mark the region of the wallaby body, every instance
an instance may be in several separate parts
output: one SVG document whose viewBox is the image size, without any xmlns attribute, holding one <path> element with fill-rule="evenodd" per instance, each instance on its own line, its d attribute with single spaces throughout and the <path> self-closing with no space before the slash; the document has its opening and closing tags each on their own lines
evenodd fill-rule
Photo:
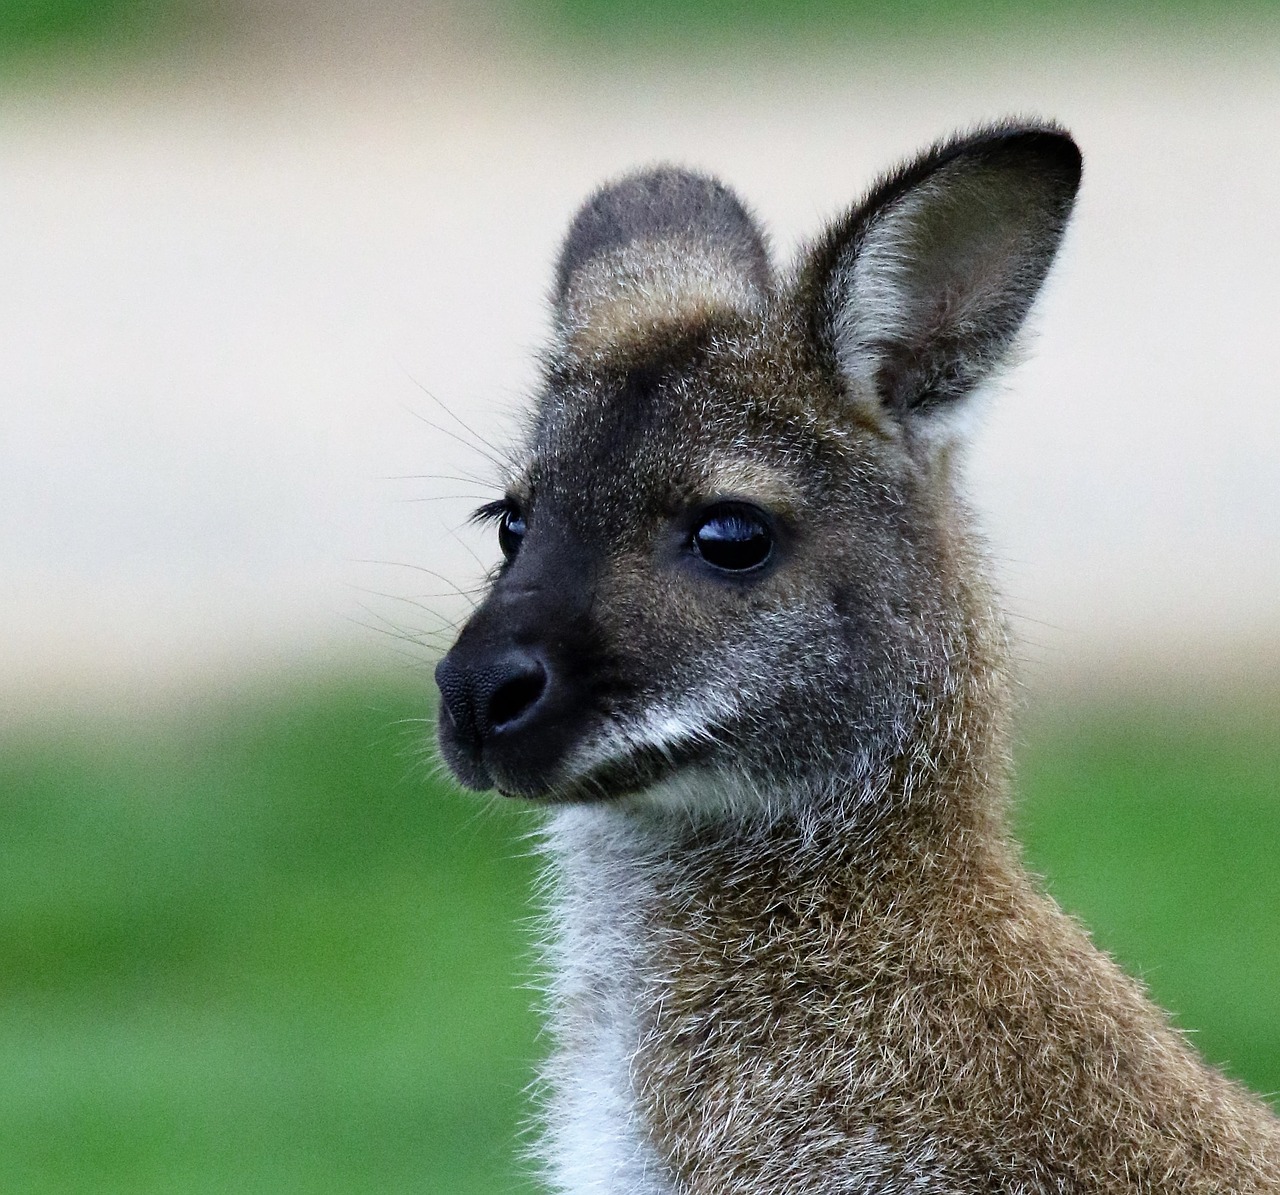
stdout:
<svg viewBox="0 0 1280 1195">
<path fill-rule="evenodd" d="M 793 278 L 777 282 L 759 231 L 736 199 L 715 181 L 672 169 L 636 175 L 597 193 L 576 217 L 561 257 L 555 296 L 557 325 L 538 408 L 505 498 L 492 506 L 507 563 L 440 669 L 442 751 L 462 782 L 548 803 L 554 930 L 550 962 L 555 1055 L 549 1064 L 545 1155 L 555 1188 L 570 1195 L 797 1195 L 801 1193 L 1280 1192 L 1280 1124 L 1262 1103 L 1200 1062 L 1159 1010 L 1029 879 L 1007 834 L 1006 637 L 952 473 L 960 411 L 1007 352 L 1049 267 L 1075 197 L 1081 162 L 1070 137 L 1049 127 L 1004 127 L 943 144 L 888 177 L 805 253 Z"/>
</svg>

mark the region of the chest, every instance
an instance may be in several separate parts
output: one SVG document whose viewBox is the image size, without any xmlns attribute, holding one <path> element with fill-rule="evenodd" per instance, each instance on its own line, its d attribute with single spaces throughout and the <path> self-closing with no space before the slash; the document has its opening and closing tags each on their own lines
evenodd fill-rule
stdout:
<svg viewBox="0 0 1280 1195">
<path fill-rule="evenodd" d="M 559 827 L 548 965 L 553 1052 L 544 1073 L 547 1102 L 544 1153 L 557 1190 L 567 1195 L 670 1195 L 730 1191 L 742 1195 L 798 1191 L 895 1192 L 890 1173 L 902 1174 L 901 1158 L 866 1125 L 851 1123 L 842 1093 L 860 1085 L 856 1027 L 839 1021 L 849 1011 L 824 1002 L 822 950 L 789 948 L 786 914 L 754 931 L 737 924 L 731 934 L 715 921 L 722 902 L 691 892 L 692 879 L 654 839 L 593 830 L 589 821 L 566 816 Z M 814 917 L 809 930 L 830 947 L 839 929 L 825 917 Z"/>
</svg>

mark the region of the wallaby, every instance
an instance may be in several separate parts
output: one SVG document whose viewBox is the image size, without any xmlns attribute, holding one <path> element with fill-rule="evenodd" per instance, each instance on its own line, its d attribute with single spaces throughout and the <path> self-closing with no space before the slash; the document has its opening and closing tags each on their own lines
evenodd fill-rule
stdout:
<svg viewBox="0 0 1280 1195">
<path fill-rule="evenodd" d="M 943 142 L 888 175 L 802 254 L 792 275 L 776 276 L 762 232 L 736 197 L 715 179 L 667 167 L 633 175 L 595 193 L 574 218 L 555 273 L 553 334 L 535 413 L 503 497 L 479 512 L 495 522 L 505 564 L 439 669 L 441 752 L 460 782 L 547 805 L 553 934 L 550 993 L 554 1054 L 546 1068 L 545 1161 L 554 1189 L 574 1195 L 809 1195 L 813 1193 L 1280 1192 L 1280 1123 L 1263 1103 L 1198 1059 L 1178 1030 L 1026 873 L 1007 827 L 1009 709 L 1006 632 L 954 473 L 966 408 L 1007 355 L 1056 253 L 1078 189 L 1082 161 L 1071 136 L 1051 125 L 1005 125 Z"/>
</svg>

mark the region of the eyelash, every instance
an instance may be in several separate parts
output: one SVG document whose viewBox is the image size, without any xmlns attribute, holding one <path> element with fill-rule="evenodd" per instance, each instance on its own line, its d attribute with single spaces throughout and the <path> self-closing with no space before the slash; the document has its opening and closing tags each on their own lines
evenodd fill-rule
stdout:
<svg viewBox="0 0 1280 1195">
<path fill-rule="evenodd" d="M 485 504 L 478 508 L 470 517 L 472 522 L 481 525 L 499 522 L 505 515 L 518 514 L 518 508 L 514 502 L 507 498 L 503 498 Z"/>
</svg>

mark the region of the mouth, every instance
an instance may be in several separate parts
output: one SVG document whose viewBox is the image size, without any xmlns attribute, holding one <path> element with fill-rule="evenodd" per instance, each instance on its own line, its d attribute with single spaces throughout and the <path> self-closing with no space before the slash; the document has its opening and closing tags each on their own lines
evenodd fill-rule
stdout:
<svg viewBox="0 0 1280 1195">
<path fill-rule="evenodd" d="M 699 743 L 656 745 L 623 741 L 604 724 L 593 733 L 541 735 L 536 739 L 487 742 L 478 748 L 460 740 L 446 707 L 441 707 L 438 731 L 439 752 L 453 775 L 462 786 L 473 791 L 495 791 L 504 797 L 548 805 L 604 803 L 618 800 L 650 788 L 699 758 Z"/>
<path fill-rule="evenodd" d="M 494 791 L 505 797 L 548 804 L 601 799 L 612 794 L 607 777 L 572 767 L 572 759 L 579 754 L 577 747 L 582 735 L 562 723 L 540 726 L 537 733 L 495 733 L 480 742 L 460 731 L 446 704 L 441 703 L 437 739 L 439 753 L 457 782 L 473 792 Z"/>
<path fill-rule="evenodd" d="M 640 750 L 623 757 L 610 759 L 587 768 L 560 768 L 549 778 L 523 771 L 481 767 L 491 787 L 505 797 L 530 801 L 545 805 L 595 804 L 617 801 L 649 787 L 679 765 L 673 759 L 661 757 L 660 753 Z"/>
</svg>

